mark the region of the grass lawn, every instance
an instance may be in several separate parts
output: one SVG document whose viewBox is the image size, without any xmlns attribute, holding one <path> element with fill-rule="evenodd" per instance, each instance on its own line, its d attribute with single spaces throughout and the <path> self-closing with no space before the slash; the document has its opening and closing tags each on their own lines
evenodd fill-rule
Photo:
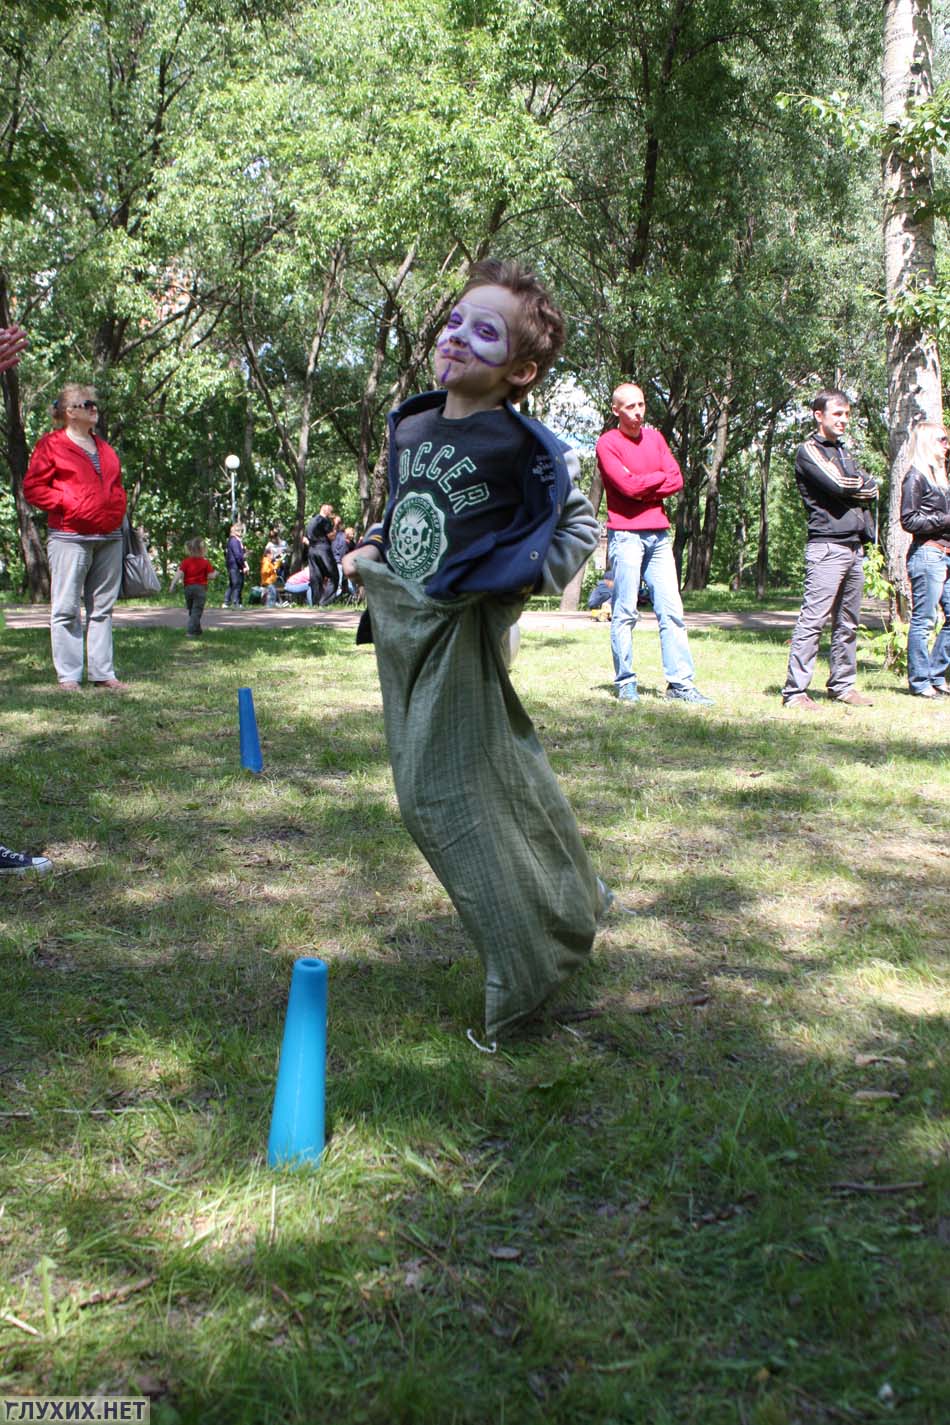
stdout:
<svg viewBox="0 0 950 1425">
<path fill-rule="evenodd" d="M 879 667 L 862 670 L 871 710 L 827 706 L 811 717 L 780 709 L 784 636 L 708 631 L 692 636 L 700 687 L 718 699 L 713 710 L 611 699 L 607 627 L 528 631 L 513 676 L 583 826 L 599 870 L 635 915 L 614 915 L 563 1005 L 541 1031 L 485 1057 L 464 1036 L 481 1030 L 482 977 L 448 901 L 401 827 L 388 769 L 373 655 L 339 630 L 220 630 L 190 644 L 177 630 L 133 628 L 116 633 L 118 670 L 135 684 L 127 698 L 54 691 L 46 633 L 0 631 L 0 841 L 52 855 L 54 874 L 0 883 L 0 1393 L 148 1393 L 154 1422 L 357 1422 L 768 1425 L 887 1421 L 942 1425 L 950 1418 L 947 960 L 950 856 L 949 706 L 920 703 Z M 305 953 L 330 962 L 328 1145 L 319 1171 L 269 1172 L 266 1139 L 291 963 Z M 238 768 L 236 687 L 254 688 L 266 767 L 258 779 Z M 656 633 L 637 633 L 642 685 L 661 687 Z"/>
</svg>

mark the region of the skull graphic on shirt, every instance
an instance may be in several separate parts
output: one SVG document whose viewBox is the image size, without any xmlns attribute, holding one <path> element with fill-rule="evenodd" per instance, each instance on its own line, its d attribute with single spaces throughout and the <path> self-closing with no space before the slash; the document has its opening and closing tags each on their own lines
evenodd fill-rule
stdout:
<svg viewBox="0 0 950 1425">
<path fill-rule="evenodd" d="M 410 581 L 423 582 L 437 571 L 447 545 L 444 514 L 429 494 L 414 492 L 399 502 L 394 511 L 389 531 L 388 562 L 397 574 Z"/>
</svg>

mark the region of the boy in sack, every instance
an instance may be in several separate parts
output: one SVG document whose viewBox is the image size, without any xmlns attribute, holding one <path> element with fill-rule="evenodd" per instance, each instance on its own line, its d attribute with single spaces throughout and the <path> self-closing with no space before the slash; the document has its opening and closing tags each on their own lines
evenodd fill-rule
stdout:
<svg viewBox="0 0 950 1425">
<path fill-rule="evenodd" d="M 536 277 L 513 262 L 478 262 L 436 345 L 434 366 L 441 389 L 410 398 L 389 417 L 389 501 L 384 519 L 343 562 L 344 575 L 364 583 L 383 696 L 387 739 L 401 815 L 413 838 L 447 891 L 484 964 L 486 1035 L 493 1040 L 526 1020 L 586 958 L 610 896 L 593 871 L 574 818 L 507 674 L 509 635 L 531 593 L 559 593 L 596 546 L 599 528 L 587 499 L 571 484 L 572 453 L 541 423 L 521 416 L 514 407 L 547 372 L 564 344 L 563 318 Z"/>
<path fill-rule="evenodd" d="M 205 542 L 199 538 L 193 538 L 186 543 L 186 557 L 182 560 L 170 586 L 171 590 L 175 589 L 179 582 L 183 583 L 185 602 L 188 613 L 187 637 L 198 637 L 202 635 L 201 619 L 206 604 L 208 580 L 217 573 L 207 558 Z"/>
</svg>

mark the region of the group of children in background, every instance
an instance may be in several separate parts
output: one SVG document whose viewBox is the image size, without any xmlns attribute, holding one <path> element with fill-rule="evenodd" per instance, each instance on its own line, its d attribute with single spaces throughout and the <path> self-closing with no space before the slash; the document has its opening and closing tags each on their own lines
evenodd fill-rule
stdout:
<svg viewBox="0 0 950 1425">
<path fill-rule="evenodd" d="M 219 573 L 208 559 L 206 541 L 198 536 L 185 542 L 186 553 L 171 581 L 170 591 L 182 585 L 188 618 L 186 636 L 197 639 L 203 632 L 201 621 L 207 601 L 209 580 Z M 289 607 L 291 601 L 281 597 L 290 574 L 290 551 L 287 541 L 281 537 L 279 526 L 271 526 L 260 564 L 260 600 L 267 607 Z M 225 551 L 225 561 L 228 583 L 222 608 L 240 607 L 245 579 L 250 571 L 244 539 L 244 526 L 238 522 L 231 525 Z M 355 530 L 344 527 L 341 517 L 334 515 L 333 549 L 338 561 L 355 546 Z"/>
</svg>

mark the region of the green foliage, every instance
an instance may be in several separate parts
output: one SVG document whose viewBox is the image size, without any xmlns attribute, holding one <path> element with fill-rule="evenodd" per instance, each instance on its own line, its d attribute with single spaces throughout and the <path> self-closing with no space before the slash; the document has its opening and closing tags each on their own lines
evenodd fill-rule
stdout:
<svg viewBox="0 0 950 1425">
<path fill-rule="evenodd" d="M 32 101 L 31 82 L 42 62 L 42 49 L 47 45 L 61 43 L 78 14 L 82 0 L 7 0 L 0 15 L 0 132 L 4 144 L 0 162 L 0 216 L 28 220 L 44 190 L 63 188 L 78 190 L 86 176 L 76 143 L 59 117 L 39 111 Z"/>
<path fill-rule="evenodd" d="M 50 396 L 64 379 L 95 379 L 106 399 L 107 434 L 119 444 L 142 515 L 168 545 L 197 527 L 214 536 L 227 500 L 220 465 L 227 449 L 241 453 L 240 509 L 251 524 L 292 519 L 329 489 L 348 512 L 363 508 L 391 400 L 423 385 L 440 311 L 473 257 L 489 249 L 529 260 L 550 283 L 569 316 L 570 338 L 558 375 L 570 373 L 601 410 L 619 374 L 638 374 L 684 468 L 689 518 L 701 524 L 713 433 L 724 400 L 730 411 L 716 575 L 729 578 L 740 519 L 754 525 L 757 443 L 774 412 L 781 430 L 804 390 L 839 368 L 879 406 L 881 309 L 868 294 L 879 287 L 870 168 L 865 153 L 828 151 L 814 112 L 774 103 L 805 72 L 841 85 L 873 50 L 874 27 L 859 6 L 831 15 L 808 0 L 702 0 L 676 11 L 650 0 L 625 29 L 602 0 L 397 0 L 251 3 L 101 3 L 14 11 L 31 61 L 19 86 L 47 136 L 66 136 L 75 165 L 56 174 L 37 165 L 25 119 L 17 142 L 31 180 L 29 222 L 0 221 L 6 275 L 16 315 L 30 326 L 32 346 L 19 371 L 29 439 L 44 430 Z M 786 473 L 774 484 L 769 515 L 790 527 L 797 515 Z M 777 577 L 794 578 L 800 542 L 783 534 L 772 542 Z M 774 48 L 765 37 L 780 27 L 786 43 Z"/>
<path fill-rule="evenodd" d="M 775 101 L 782 112 L 795 109 L 805 115 L 828 140 L 853 153 L 865 153 L 876 159 L 887 152 L 921 170 L 929 170 L 935 158 L 950 152 L 950 80 L 938 84 L 930 98 L 912 103 L 896 123 L 884 123 L 879 109 L 872 103 L 857 101 L 837 89 L 825 96 L 802 93 L 780 93 Z M 950 330 L 950 287 L 942 271 L 936 284 L 906 284 L 888 306 L 879 296 L 883 319 L 910 330 L 920 330 L 944 344 Z M 950 189 L 942 182 L 918 199 L 917 218 L 950 218 Z"/>
<path fill-rule="evenodd" d="M 909 625 L 896 613 L 897 599 L 896 590 L 886 576 L 887 560 L 880 545 L 874 544 L 867 547 L 865 559 L 865 592 L 886 604 L 884 631 L 873 631 L 862 625 L 859 629 L 862 648 L 874 658 L 882 660 L 884 666 L 901 675 L 907 675 L 907 666 Z"/>
<path fill-rule="evenodd" d="M 865 105 L 852 102 L 847 95 L 835 90 L 825 97 L 804 93 L 781 93 L 776 96 L 776 104 L 781 112 L 796 108 L 819 127 L 836 143 L 853 152 L 871 149 L 881 149 L 888 133 L 879 115 Z"/>
</svg>

